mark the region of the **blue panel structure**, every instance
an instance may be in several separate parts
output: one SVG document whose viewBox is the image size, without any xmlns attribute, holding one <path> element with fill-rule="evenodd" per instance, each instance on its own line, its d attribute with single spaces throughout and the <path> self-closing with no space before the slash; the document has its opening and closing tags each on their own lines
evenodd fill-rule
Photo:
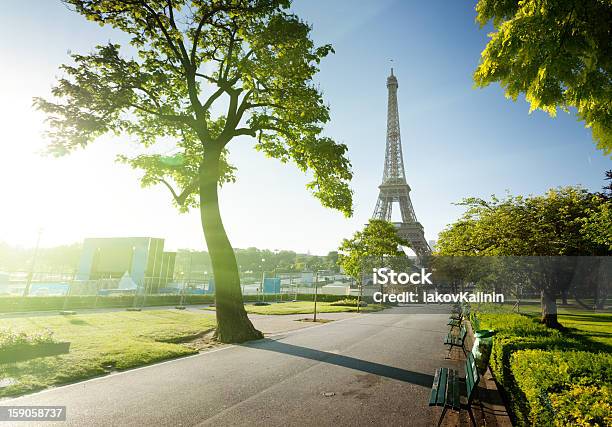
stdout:
<svg viewBox="0 0 612 427">
<path fill-rule="evenodd" d="M 208 288 L 205 292 L 205 294 L 214 294 L 215 292 L 215 284 L 214 279 L 210 278 L 208 284 Z"/>
<path fill-rule="evenodd" d="M 279 278 L 265 278 L 264 281 L 263 288 L 263 292 L 267 294 L 278 294 L 280 293 L 281 283 L 281 279 Z"/>
<path fill-rule="evenodd" d="M 89 238 L 85 239 L 78 270 L 76 280 L 121 279 L 127 271 L 133 282 L 144 291 L 155 292 L 160 288 L 164 287 L 174 279 L 175 253 L 163 251 L 164 245 L 164 239 L 147 237 L 121 237 L 117 238 Z"/>
</svg>

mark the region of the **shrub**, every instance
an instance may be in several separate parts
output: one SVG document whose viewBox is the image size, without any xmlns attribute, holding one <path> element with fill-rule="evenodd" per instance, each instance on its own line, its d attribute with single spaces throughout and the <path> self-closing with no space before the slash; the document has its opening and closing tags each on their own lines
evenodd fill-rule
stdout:
<svg viewBox="0 0 612 427">
<path fill-rule="evenodd" d="M 611 425 L 604 423 L 604 418 L 610 417 L 609 388 L 612 383 L 612 355 L 601 353 L 593 353 L 582 351 L 562 351 L 520 350 L 511 355 L 510 367 L 518 393 L 513 394 L 514 409 L 519 409 L 520 413 L 514 412 L 521 424 L 542 425 Z M 584 393 L 589 390 L 590 396 L 580 396 L 580 390 Z"/>
<path fill-rule="evenodd" d="M 0 349 L 4 349 L 25 344 L 26 345 L 34 345 L 44 343 L 50 343 L 55 342 L 52 331 L 46 329 L 40 332 L 35 333 L 17 332 L 7 329 L 2 329 L 0 332 Z"/>
<path fill-rule="evenodd" d="M 565 339 L 561 337 L 558 331 L 549 329 L 526 316 L 512 313 L 485 313 L 472 316 L 472 324 L 474 328 L 487 329 L 492 329 L 496 331 L 493 342 L 490 360 L 491 369 L 498 382 L 505 387 L 512 387 L 512 380 L 509 368 L 509 361 L 512 353 L 521 349 L 538 348 L 554 348 L 558 345 L 562 345 Z"/>
<path fill-rule="evenodd" d="M 351 299 L 345 298 L 347 299 L 343 299 L 330 303 L 330 305 L 335 306 L 342 306 L 357 307 L 359 303 L 360 302 L 356 299 Z"/>
<path fill-rule="evenodd" d="M 320 293 L 316 295 L 319 302 L 335 302 L 341 300 L 346 299 L 346 295 L 321 294 Z M 302 301 L 313 301 L 315 295 L 311 294 L 298 294 L 297 300 Z"/>
<path fill-rule="evenodd" d="M 606 385 L 602 387 L 590 386 L 573 385 L 568 391 L 561 393 L 551 395 L 550 398 L 552 408 L 555 414 L 554 423 L 557 426 L 575 425 L 580 426 L 612 426 L 612 390 L 610 386 Z"/>
</svg>

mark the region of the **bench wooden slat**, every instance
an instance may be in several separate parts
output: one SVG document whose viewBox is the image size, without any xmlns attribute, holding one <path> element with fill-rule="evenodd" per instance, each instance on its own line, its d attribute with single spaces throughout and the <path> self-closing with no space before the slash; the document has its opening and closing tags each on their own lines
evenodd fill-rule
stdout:
<svg viewBox="0 0 612 427">
<path fill-rule="evenodd" d="M 443 368 L 440 368 L 435 371 L 435 374 L 429 401 L 429 406 L 433 406 L 436 404 L 437 400 L 437 396 L 439 391 L 440 377 L 440 373 Z"/>
<path fill-rule="evenodd" d="M 469 358 L 471 354 L 471 351 L 466 361 L 465 369 L 466 379 L 466 387 L 467 395 L 469 396 L 474 384 L 473 383 L 473 378 L 472 367 L 469 361 Z"/>
<path fill-rule="evenodd" d="M 466 389 L 468 400 L 468 404 L 470 404 L 474 396 L 474 392 L 477 388 L 479 380 L 479 374 L 476 366 L 474 357 L 471 351 L 468 355 L 466 362 Z"/>
<path fill-rule="evenodd" d="M 445 406 L 453 406 L 452 402 L 453 396 L 453 391 L 456 385 L 456 371 L 453 369 L 449 369 L 447 383 L 447 387 L 445 397 Z"/>
<path fill-rule="evenodd" d="M 460 399 L 459 380 L 458 375 L 456 370 L 455 373 L 455 384 L 453 389 L 452 402 L 453 409 L 456 411 L 460 411 L 460 404 L 461 406 Z"/>
<path fill-rule="evenodd" d="M 439 390 L 437 394 L 437 398 L 436 405 L 439 406 L 443 406 L 444 404 L 446 386 L 447 382 L 448 368 L 441 368 L 440 377 L 440 381 Z"/>
</svg>

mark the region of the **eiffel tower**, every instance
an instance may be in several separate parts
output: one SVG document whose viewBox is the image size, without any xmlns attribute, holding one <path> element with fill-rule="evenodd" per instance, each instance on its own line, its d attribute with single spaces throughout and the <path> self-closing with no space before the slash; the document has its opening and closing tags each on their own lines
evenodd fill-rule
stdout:
<svg viewBox="0 0 612 427">
<path fill-rule="evenodd" d="M 405 175 L 402 152 L 397 96 L 398 82 L 391 67 L 391 75 L 387 78 L 388 98 L 388 105 L 386 151 L 383 177 L 378 198 L 374 212 L 373 218 L 391 221 L 393 203 L 398 201 L 401 214 L 402 221 L 393 223 L 397 229 L 398 235 L 408 241 L 412 250 L 416 253 L 419 259 L 431 253 L 431 249 L 425 239 L 423 226 L 417 220 L 409 194 L 411 189 L 406 180 Z"/>
</svg>

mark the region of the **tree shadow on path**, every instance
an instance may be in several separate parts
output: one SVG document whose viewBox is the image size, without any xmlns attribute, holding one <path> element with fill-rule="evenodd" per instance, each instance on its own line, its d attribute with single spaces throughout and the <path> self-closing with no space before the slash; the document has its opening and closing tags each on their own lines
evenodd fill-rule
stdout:
<svg viewBox="0 0 612 427">
<path fill-rule="evenodd" d="M 432 375 L 412 371 L 346 356 L 281 342 L 267 339 L 244 344 L 242 346 L 281 353 L 313 360 L 344 367 L 417 385 L 431 388 L 434 379 Z"/>
</svg>

